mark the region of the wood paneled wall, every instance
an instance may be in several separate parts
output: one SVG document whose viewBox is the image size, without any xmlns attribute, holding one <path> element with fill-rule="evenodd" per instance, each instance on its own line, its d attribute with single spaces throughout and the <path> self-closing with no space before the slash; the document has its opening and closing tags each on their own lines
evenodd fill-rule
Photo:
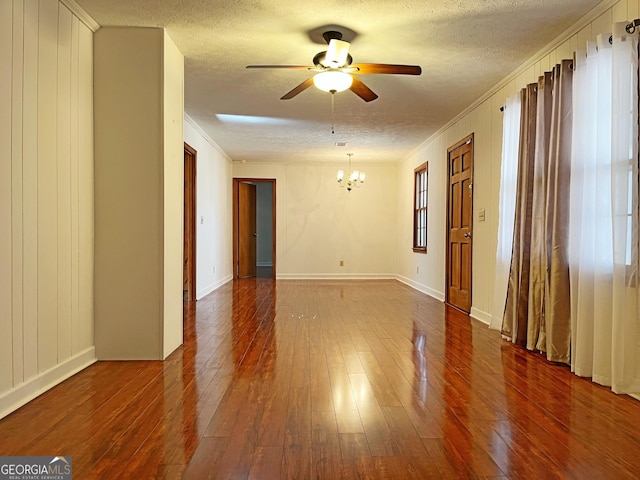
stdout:
<svg viewBox="0 0 640 480">
<path fill-rule="evenodd" d="M 640 17 L 640 0 L 605 0 L 589 14 L 558 38 L 549 40 L 549 44 L 468 108 L 428 140 L 423 147 L 400 164 L 398 172 L 399 213 L 397 241 L 398 245 L 398 276 L 404 282 L 439 299 L 444 299 L 445 281 L 444 277 L 445 253 L 446 201 L 446 152 L 448 147 L 471 133 L 475 133 L 474 156 L 473 293 L 471 316 L 488 324 L 492 319 L 495 270 L 495 256 L 497 239 L 503 115 L 500 109 L 508 98 L 527 84 L 537 81 L 538 77 L 564 58 L 572 58 L 574 50 L 586 48 L 586 41 L 595 41 L 598 34 L 611 32 L 613 22 L 630 21 Z M 429 206 L 428 229 L 429 247 L 427 255 L 413 253 L 411 246 L 412 199 L 406 192 L 412 192 L 413 168 L 429 160 Z M 486 221 L 480 221 L 478 217 L 481 209 L 486 211 Z"/>
<path fill-rule="evenodd" d="M 93 186 L 92 31 L 63 5 L 53 0 L 1 0 L 0 5 L 0 417 L 94 360 L 93 342 Z"/>
</svg>

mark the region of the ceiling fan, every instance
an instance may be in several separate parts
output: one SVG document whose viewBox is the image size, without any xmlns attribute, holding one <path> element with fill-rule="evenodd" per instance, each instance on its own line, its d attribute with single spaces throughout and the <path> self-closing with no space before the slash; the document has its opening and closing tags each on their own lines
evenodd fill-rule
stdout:
<svg viewBox="0 0 640 480">
<path fill-rule="evenodd" d="M 408 65 L 366 63 L 352 64 L 353 59 L 349 53 L 349 43 L 342 40 L 342 33 L 337 31 L 328 31 L 323 33 L 323 37 L 328 44 L 328 49 L 315 55 L 313 59 L 314 66 L 294 65 L 249 65 L 245 68 L 272 68 L 306 70 L 317 72 L 314 76 L 309 78 L 281 97 L 282 101 L 291 99 L 313 85 L 326 92 L 333 93 L 349 89 L 366 102 L 374 101 L 379 96 L 353 74 L 389 74 L 420 75 L 422 71 L 420 66 Z"/>
</svg>

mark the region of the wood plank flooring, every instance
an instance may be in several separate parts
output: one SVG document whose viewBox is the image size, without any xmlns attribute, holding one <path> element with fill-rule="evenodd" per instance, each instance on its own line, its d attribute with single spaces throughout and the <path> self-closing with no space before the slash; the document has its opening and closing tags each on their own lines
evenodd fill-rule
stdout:
<svg viewBox="0 0 640 480">
<path fill-rule="evenodd" d="M 164 362 L 98 362 L 0 421 L 0 455 L 72 455 L 75 479 L 245 479 L 474 478 L 615 479 L 638 478 L 640 470 L 640 401 L 617 395 L 500 339 L 498 332 L 396 281 L 278 281 L 261 277 L 226 284 L 196 304 L 185 304 L 185 344 Z"/>
</svg>

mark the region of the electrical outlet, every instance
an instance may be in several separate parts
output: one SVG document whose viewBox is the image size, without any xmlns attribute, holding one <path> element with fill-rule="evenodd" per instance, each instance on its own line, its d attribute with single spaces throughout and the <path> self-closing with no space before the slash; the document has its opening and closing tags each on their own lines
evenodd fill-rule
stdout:
<svg viewBox="0 0 640 480">
<path fill-rule="evenodd" d="M 213 274 L 217 273 L 216 272 L 216 268 L 214 264 L 212 271 L 213 269 Z"/>
<path fill-rule="evenodd" d="M 339 266 L 342 266 L 340 267 L 344 266 L 344 260 L 340 260 L 339 262 Z"/>
<path fill-rule="evenodd" d="M 419 273 L 419 266 L 416 266 L 416 273 Z"/>
</svg>

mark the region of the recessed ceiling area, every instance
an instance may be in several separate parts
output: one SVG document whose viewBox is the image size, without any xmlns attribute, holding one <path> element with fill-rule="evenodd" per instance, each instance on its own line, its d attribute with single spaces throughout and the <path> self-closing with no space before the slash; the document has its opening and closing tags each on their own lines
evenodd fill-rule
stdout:
<svg viewBox="0 0 640 480">
<path fill-rule="evenodd" d="M 253 162 L 343 162 L 345 149 L 336 145 L 344 142 L 361 162 L 376 163 L 398 162 L 445 124 L 598 4 L 598 0 L 409 0 L 402 2 L 383 0 L 343 2 L 336 1 L 224 0 L 217 1 L 173 0 L 75 0 L 102 26 L 143 26 L 164 27 L 185 57 L 185 111 L 234 161 Z M 349 90 L 335 94 L 332 115 L 331 95 L 312 86 L 288 101 L 280 98 L 315 72 L 283 69 L 246 69 L 246 65 L 267 64 L 313 65 L 314 55 L 327 48 L 321 33 L 331 27 L 342 29 L 343 39 L 351 43 L 349 51 L 355 63 L 380 63 L 421 65 L 422 75 L 356 75 L 380 97 L 367 103 Z"/>
</svg>

